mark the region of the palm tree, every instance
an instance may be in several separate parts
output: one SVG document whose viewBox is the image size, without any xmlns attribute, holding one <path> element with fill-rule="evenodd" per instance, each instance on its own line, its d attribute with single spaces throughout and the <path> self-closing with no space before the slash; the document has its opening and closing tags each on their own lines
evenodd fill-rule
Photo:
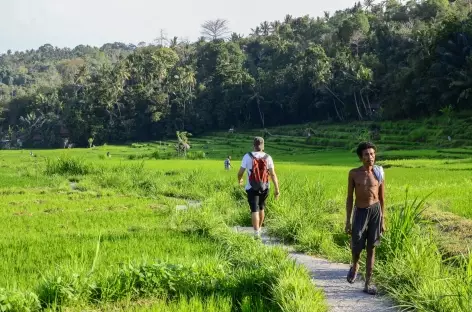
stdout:
<svg viewBox="0 0 472 312">
<path fill-rule="evenodd" d="M 293 19 L 292 15 L 288 14 L 287 14 L 284 19 L 284 21 L 286 24 L 290 24 L 291 23 Z"/>
<path fill-rule="evenodd" d="M 258 25 L 255 29 L 253 28 L 251 28 L 251 36 L 258 37 L 259 37 L 261 33 L 261 30 Z"/>
<path fill-rule="evenodd" d="M 364 4 L 363 2 L 365 8 L 367 9 L 365 10 L 369 10 L 371 9 L 373 5 L 375 0 L 364 0 Z"/>
<path fill-rule="evenodd" d="M 178 155 L 180 156 L 182 152 L 186 157 L 186 153 L 190 148 L 189 141 L 188 137 L 192 134 L 185 131 L 179 132 L 181 131 L 177 131 L 176 134 L 178 142 L 176 147 L 177 149 Z"/>
<path fill-rule="evenodd" d="M 270 26 L 271 26 L 271 29 L 273 33 L 278 33 L 281 25 L 281 22 L 279 21 L 276 21 L 272 22 Z"/>
<path fill-rule="evenodd" d="M 262 32 L 262 33 L 264 36 L 268 36 L 270 33 L 271 28 L 269 23 L 266 21 L 264 21 L 264 22 L 260 24 L 260 28 Z"/>
<path fill-rule="evenodd" d="M 169 47 L 174 48 L 178 45 L 178 38 L 179 37 L 175 36 L 169 41 Z"/>
<path fill-rule="evenodd" d="M 180 92 L 183 98 L 183 125 L 185 129 L 186 106 L 187 100 L 189 100 L 191 105 L 193 94 L 193 90 L 196 84 L 195 72 L 189 65 L 181 69 L 180 75 L 178 75 Z"/>
<path fill-rule="evenodd" d="M 259 94 L 261 93 L 254 90 L 253 89 L 254 94 L 249 98 L 248 102 L 256 101 L 260 117 L 261 121 L 262 127 L 265 128 L 265 121 L 264 114 L 261 109 L 260 102 L 263 101 L 264 101 L 264 97 L 263 97 Z"/>
<path fill-rule="evenodd" d="M 327 22 L 330 18 L 330 12 L 328 11 L 324 11 L 324 17 Z"/>
</svg>

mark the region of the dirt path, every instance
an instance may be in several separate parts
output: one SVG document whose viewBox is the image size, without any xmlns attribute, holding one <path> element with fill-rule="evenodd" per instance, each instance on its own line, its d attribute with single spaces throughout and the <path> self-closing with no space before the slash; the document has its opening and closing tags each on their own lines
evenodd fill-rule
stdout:
<svg viewBox="0 0 472 312">
<path fill-rule="evenodd" d="M 392 311 L 400 311 L 385 297 L 368 295 L 362 292 L 363 284 L 360 280 L 353 284 L 349 284 L 346 280 L 346 276 L 350 266 L 346 264 L 332 263 L 324 259 L 317 258 L 300 253 L 295 252 L 290 246 L 284 245 L 263 233 L 262 240 L 264 244 L 269 245 L 280 246 L 288 250 L 291 257 L 298 263 L 305 266 L 310 273 L 316 285 L 324 290 L 330 311 L 337 312 L 369 312 Z M 235 227 L 234 229 L 238 232 L 244 233 L 252 235 L 254 230 L 250 227 Z"/>
</svg>

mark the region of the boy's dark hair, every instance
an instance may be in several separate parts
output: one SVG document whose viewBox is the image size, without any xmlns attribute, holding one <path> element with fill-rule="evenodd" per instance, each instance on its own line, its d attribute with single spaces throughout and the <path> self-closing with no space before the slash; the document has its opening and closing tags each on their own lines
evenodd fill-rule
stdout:
<svg viewBox="0 0 472 312">
<path fill-rule="evenodd" d="M 373 143 L 369 142 L 363 142 L 359 144 L 356 151 L 359 158 L 362 158 L 363 151 L 370 148 L 374 149 L 374 151 L 376 151 L 376 147 Z"/>
</svg>

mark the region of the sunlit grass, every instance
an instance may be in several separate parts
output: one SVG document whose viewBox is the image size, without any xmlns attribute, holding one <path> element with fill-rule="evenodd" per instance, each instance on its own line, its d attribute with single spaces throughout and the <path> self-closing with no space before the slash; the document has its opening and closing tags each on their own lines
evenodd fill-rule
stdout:
<svg viewBox="0 0 472 312">
<path fill-rule="evenodd" d="M 132 159 L 127 155 L 148 155 L 161 146 L 157 144 L 131 147 L 111 146 L 88 149 L 34 151 L 34 157 L 26 151 L 0 151 L 1 196 L 0 213 L 3 224 L 0 228 L 0 245 L 2 249 L 0 286 L 13 291 L 47 291 L 39 298 L 53 298 L 57 295 L 54 289 L 79 289 L 79 293 L 70 292 L 66 305 L 90 307 L 91 289 L 82 276 L 95 272 L 93 282 L 102 285 L 103 278 L 113 279 L 122 265 L 150 263 L 157 261 L 201 268 L 205 271 L 217 270 L 219 265 L 236 261 L 219 242 L 207 237 L 215 227 L 250 223 L 244 191 L 236 184 L 236 172 L 244 152 L 250 151 L 242 139 L 233 146 L 218 145 L 218 152 L 210 149 L 208 160 L 171 159 L 165 160 L 143 157 Z M 298 249 L 342 261 L 349 261 L 348 237 L 343 233 L 348 170 L 361 164 L 351 150 L 319 150 L 299 146 L 291 151 L 282 144 L 279 149 L 267 150 L 274 158 L 281 185 L 281 196 L 278 202 L 269 197 L 266 225 L 270 232 L 296 245 Z M 452 212 L 458 216 L 472 218 L 472 184 L 470 156 L 467 149 L 457 150 L 440 151 L 427 150 L 378 152 L 386 173 L 388 220 L 403 203 L 408 185 L 411 198 L 432 193 L 425 204 L 428 213 Z M 304 307 L 320 300 L 319 295 L 307 296 L 308 278 L 299 272 L 293 280 L 287 270 L 275 283 L 272 295 L 281 307 Z M 214 300 L 198 296 L 165 303 L 169 309 L 203 309 L 207 305 L 236 305 L 225 293 Z M 200 200 L 209 213 L 180 224 L 176 205 L 187 204 L 189 200 Z M 396 271 L 385 266 L 386 273 L 378 278 L 400 302 L 417 302 L 405 293 L 395 295 L 403 281 L 390 285 L 391 275 Z M 136 297 L 128 298 L 126 289 L 118 298 L 108 295 L 99 300 L 114 298 L 110 304 L 128 300 L 130 308 L 140 308 Z M 435 284 L 436 290 L 421 289 L 419 301 L 435 294 L 444 294 L 445 284 Z M 258 298 L 249 296 L 248 303 L 237 303 L 241 310 L 258 307 Z M 223 165 L 224 155 L 231 153 L 234 170 L 225 171 Z M 413 246 L 423 239 L 428 242 L 427 233 L 411 232 L 419 238 L 412 242 Z M 457 287 L 462 303 L 469 292 L 458 283 Z M 447 244 L 432 250 L 441 262 L 442 250 L 447 250 Z M 291 299 L 283 296 L 284 289 L 298 289 Z M 451 271 L 451 280 L 461 280 L 462 271 Z M 438 272 L 449 272 L 449 267 L 440 262 Z M 161 299 L 153 298 L 141 308 L 150 307 Z M 54 276 L 66 278 L 69 284 L 58 283 Z M 424 261 L 426 256 L 417 255 L 413 263 Z M 74 274 L 82 277 L 78 281 L 68 280 Z M 451 301 L 448 306 L 460 305 L 459 301 Z M 19 301 L 31 300 L 18 294 Z M 110 286 L 108 291 L 116 292 L 117 286 Z M 103 157 L 107 151 L 111 152 L 112 158 Z M 468 241 L 462 243 L 465 251 Z M 239 250 L 233 256 L 240 257 Z M 454 253 L 458 252 L 456 243 Z"/>
</svg>

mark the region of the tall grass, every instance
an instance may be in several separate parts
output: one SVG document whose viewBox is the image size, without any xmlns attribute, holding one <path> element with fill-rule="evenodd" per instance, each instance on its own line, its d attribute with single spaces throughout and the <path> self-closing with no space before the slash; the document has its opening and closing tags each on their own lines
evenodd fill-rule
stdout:
<svg viewBox="0 0 472 312">
<path fill-rule="evenodd" d="M 392 212 L 388 219 L 389 230 L 384 238 L 385 242 L 380 245 L 378 249 L 378 257 L 386 259 L 402 254 L 404 249 L 411 245 L 411 239 L 414 238 L 414 232 L 420 224 L 425 222 L 421 216 L 425 209 L 425 201 L 431 194 L 428 195 L 421 200 L 417 197 L 411 202 L 408 201 L 409 186 L 405 191 L 405 200 L 403 205 L 399 207 L 394 207 L 390 209 Z"/>
<path fill-rule="evenodd" d="M 407 202 L 407 196 L 403 206 L 392 210 L 389 216 L 389 227 L 383 242 L 377 253 L 379 261 L 376 267 L 375 275 L 380 284 L 402 307 L 419 311 L 453 311 L 464 312 L 472 310 L 472 255 L 461 256 L 460 266 L 456 267 L 446 264 L 439 249 L 436 238 L 434 233 L 428 231 L 427 227 L 420 225 L 419 221 L 426 197 L 420 201 L 416 199 L 412 202 Z"/>
<path fill-rule="evenodd" d="M 314 287 L 307 271 L 297 266 L 294 261 L 288 259 L 286 251 L 278 248 L 270 248 L 263 246 L 261 242 L 255 241 L 250 237 L 236 234 L 224 226 L 224 222 L 221 217 L 213 213 L 213 207 L 210 205 L 198 211 L 189 211 L 175 220 L 177 227 L 186 232 L 200 233 L 217 241 L 221 245 L 220 255 L 228 262 L 231 267 L 237 268 L 234 289 L 240 298 L 251 297 L 262 295 L 263 302 L 267 305 L 275 304 L 270 311 L 326 311 L 326 307 L 322 293 Z"/>
<path fill-rule="evenodd" d="M 337 213 L 339 210 L 335 201 L 330 200 L 326 193 L 325 186 L 320 183 L 314 183 L 295 174 L 284 176 L 284 182 L 281 190 L 282 196 L 278 201 L 274 201 L 268 210 L 267 215 L 267 226 L 270 233 L 285 240 L 290 243 L 295 243 L 300 251 L 306 251 L 321 254 L 327 254 L 339 260 L 347 260 L 347 254 L 343 251 L 347 236 L 337 234 L 341 229 L 342 220 Z"/>
<path fill-rule="evenodd" d="M 197 296 L 203 302 L 211 303 L 214 296 L 221 298 L 231 298 L 232 310 L 243 311 L 326 311 L 321 292 L 314 288 L 306 271 L 299 268 L 293 261 L 288 259 L 285 251 L 281 249 L 271 249 L 247 236 L 235 234 L 222 223 L 221 217 L 211 217 L 210 210 L 204 209 L 182 215 L 174 220 L 187 225 L 180 231 L 199 233 L 217 242 L 220 247 L 218 254 L 221 259 L 221 265 L 212 267 L 194 265 L 190 266 L 161 262 L 122 265 L 118 271 L 111 271 L 107 274 L 67 274 L 57 272 L 44 278 L 32 298 L 38 299 L 28 301 L 23 298 L 21 310 L 38 309 L 38 301 L 43 308 L 61 309 L 65 306 L 78 304 L 82 302 L 100 304 L 128 299 L 134 300 L 140 298 L 163 298 L 170 301 Z M 189 307 L 186 302 L 180 301 L 180 308 Z M 227 307 L 228 301 L 217 301 Z M 14 309 L 7 308 L 3 311 L 14 311 Z M 14 296 L 10 295 L 10 301 L 14 300 Z M 194 302 L 191 306 L 199 305 Z"/>
<path fill-rule="evenodd" d="M 46 175 L 52 175 L 56 174 L 63 175 L 85 175 L 91 173 L 93 170 L 92 165 L 86 163 L 83 159 L 69 156 L 65 155 L 61 155 L 61 156 L 55 159 L 47 158 L 46 163 L 46 167 L 45 171 Z"/>
</svg>

